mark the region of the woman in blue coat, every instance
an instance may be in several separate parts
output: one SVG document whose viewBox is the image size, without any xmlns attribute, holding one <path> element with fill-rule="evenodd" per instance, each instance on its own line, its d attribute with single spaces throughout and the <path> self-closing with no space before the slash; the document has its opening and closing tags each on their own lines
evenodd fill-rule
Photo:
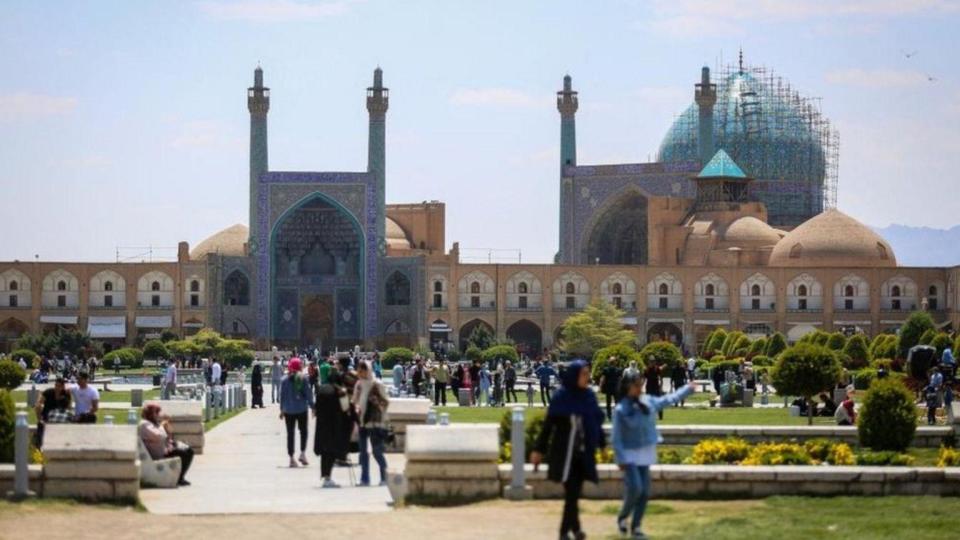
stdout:
<svg viewBox="0 0 960 540">
<path fill-rule="evenodd" d="M 656 445 L 662 440 L 656 428 L 657 414 L 663 409 L 679 402 L 694 392 L 693 383 L 684 386 L 672 393 L 664 396 L 652 396 L 643 393 L 644 380 L 641 376 L 630 374 L 621 379 L 620 391 L 621 399 L 614 410 L 612 424 L 612 443 L 616 461 L 622 471 L 625 486 L 623 504 L 617 518 L 617 524 L 621 534 L 630 533 L 634 539 L 646 539 L 640 527 L 650 493 L 650 466 L 657 462 Z M 628 526 L 627 517 L 632 517 Z"/>
</svg>

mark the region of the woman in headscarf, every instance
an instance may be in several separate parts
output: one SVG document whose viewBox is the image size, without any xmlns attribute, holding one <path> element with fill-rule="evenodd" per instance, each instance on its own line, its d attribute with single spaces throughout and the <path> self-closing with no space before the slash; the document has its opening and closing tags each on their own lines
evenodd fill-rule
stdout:
<svg viewBox="0 0 960 540">
<path fill-rule="evenodd" d="M 576 540 L 586 539 L 586 534 L 581 530 L 578 505 L 584 480 L 596 483 L 598 479 L 594 452 L 605 445 L 602 424 L 604 415 L 593 392 L 589 387 L 590 367 L 582 360 L 575 360 L 568 365 L 561 375 L 562 388 L 556 391 L 548 409 L 545 422 L 531 454 L 531 461 L 537 468 L 546 454 L 549 480 L 563 484 L 565 501 L 560 530 L 560 539 L 568 539 L 571 533 Z"/>
<path fill-rule="evenodd" d="M 367 362 L 363 361 L 359 364 L 357 374 L 358 378 L 353 390 L 352 401 L 356 410 L 356 416 L 359 427 L 358 434 L 359 458 L 361 469 L 361 486 L 370 486 L 370 471 L 368 447 L 368 442 L 374 458 L 380 469 L 380 486 L 387 485 L 386 471 L 387 465 L 384 455 L 387 433 L 387 409 L 389 405 L 389 400 L 382 383 L 373 377 L 372 372 Z"/>
<path fill-rule="evenodd" d="M 263 401 L 263 380 L 262 369 L 260 365 L 256 364 L 253 369 L 251 377 L 252 403 L 250 408 L 258 408 L 256 407 L 264 408 Z"/>
<path fill-rule="evenodd" d="M 349 433 L 343 428 L 350 425 L 349 404 L 345 409 L 346 391 L 343 385 L 343 378 L 338 370 L 330 370 L 325 383 L 319 384 L 316 390 L 315 409 L 315 430 L 314 453 L 320 458 L 321 474 L 324 488 L 336 488 L 340 486 L 332 480 L 332 471 L 336 461 L 346 455 L 349 449 Z"/>
<path fill-rule="evenodd" d="M 300 434 L 300 451 L 299 462 L 304 466 L 309 465 L 305 453 L 308 435 L 307 426 L 307 410 L 313 403 L 314 396 L 307 379 L 302 373 L 302 364 L 300 358 L 295 357 L 288 362 L 288 373 L 281 382 L 280 397 L 280 418 L 285 420 L 287 439 L 287 449 L 290 461 L 289 465 L 292 469 L 298 467 L 297 462 L 294 458 L 294 434 L 295 428 L 299 428 Z"/>
</svg>

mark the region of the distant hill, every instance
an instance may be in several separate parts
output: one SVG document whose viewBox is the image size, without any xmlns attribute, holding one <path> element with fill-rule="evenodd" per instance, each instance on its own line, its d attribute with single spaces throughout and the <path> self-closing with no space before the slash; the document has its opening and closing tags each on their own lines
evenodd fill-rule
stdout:
<svg viewBox="0 0 960 540">
<path fill-rule="evenodd" d="M 937 229 L 926 227 L 914 227 L 896 224 L 885 227 L 873 227 L 874 230 L 890 243 L 894 250 L 899 265 L 906 266 L 951 266 L 960 265 L 960 225 L 947 229 Z"/>
</svg>

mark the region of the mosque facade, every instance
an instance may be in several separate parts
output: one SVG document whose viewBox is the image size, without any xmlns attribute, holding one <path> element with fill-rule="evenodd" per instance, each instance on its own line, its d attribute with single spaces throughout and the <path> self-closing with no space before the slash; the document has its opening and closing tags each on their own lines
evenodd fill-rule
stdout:
<svg viewBox="0 0 960 540">
<path fill-rule="evenodd" d="M 832 207 L 834 140 L 827 123 L 791 92 L 773 91 L 762 73 L 741 65 L 724 72 L 716 85 L 706 67 L 694 89 L 694 102 L 669 129 L 654 163 L 586 165 L 577 164 L 575 120 L 580 98 L 567 75 L 557 96 L 561 135 L 559 248 L 553 264 L 462 264 L 458 242 L 446 249 L 444 203 L 386 204 L 386 131 L 389 94 L 379 67 L 365 96 L 369 119 L 367 167 L 355 172 L 282 171 L 270 168 L 267 144 L 270 91 L 258 66 L 247 95 L 250 124 L 249 226 L 232 225 L 192 247 L 181 241 L 176 262 L 148 263 L 0 262 L 0 347 L 8 350 L 23 333 L 79 327 L 110 348 L 155 338 L 165 331 L 187 336 L 205 327 L 255 341 L 258 346 L 375 347 L 426 345 L 462 346 L 473 329 L 480 325 L 532 356 L 557 344 L 562 322 L 597 299 L 617 305 L 640 341 L 669 340 L 691 349 L 714 328 L 738 329 L 757 335 L 781 331 L 793 340 L 814 329 L 877 333 L 895 330 L 912 311 L 925 308 L 943 328 L 960 326 L 960 267 L 898 267 L 892 247 L 869 228 Z"/>
</svg>

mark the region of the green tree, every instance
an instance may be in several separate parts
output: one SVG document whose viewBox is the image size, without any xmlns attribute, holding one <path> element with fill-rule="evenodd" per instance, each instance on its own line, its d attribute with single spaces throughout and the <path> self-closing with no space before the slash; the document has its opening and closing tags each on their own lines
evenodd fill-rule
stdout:
<svg viewBox="0 0 960 540">
<path fill-rule="evenodd" d="M 496 360 L 509 361 L 515 364 L 519 359 L 519 358 L 515 345 L 500 344 L 498 345 L 494 345 L 483 351 L 481 356 L 484 362 L 492 362 Z"/>
<path fill-rule="evenodd" d="M 11 390 L 16 389 L 26 379 L 26 370 L 21 367 L 16 361 L 10 360 L 0 360 L 0 388 L 5 388 Z"/>
<path fill-rule="evenodd" d="M 682 361 L 682 353 L 676 346 L 668 342 L 661 341 L 648 343 L 638 354 L 648 366 L 652 358 L 655 363 L 670 370 Z"/>
<path fill-rule="evenodd" d="M 404 364 L 413 360 L 414 354 L 412 350 L 402 347 L 394 347 L 386 350 L 382 357 L 382 365 L 383 369 L 388 370 L 393 368 L 398 363 Z"/>
<path fill-rule="evenodd" d="M 919 339 L 918 344 L 923 345 L 929 345 L 935 336 L 936 332 L 932 327 L 923 333 Z"/>
<path fill-rule="evenodd" d="M 912 313 L 900 328 L 899 337 L 899 358 L 906 358 L 909 349 L 919 344 L 920 340 L 924 333 L 935 328 L 934 321 L 929 313 L 920 311 Z"/>
<path fill-rule="evenodd" d="M 874 381 L 865 394 L 858 419 L 858 433 L 861 446 L 877 450 L 903 451 L 908 448 L 914 437 L 917 421 L 917 413 L 912 394 L 899 379 L 888 378 Z"/>
<path fill-rule="evenodd" d="M 777 332 L 772 335 L 768 341 L 767 347 L 764 354 L 773 360 L 782 352 L 787 349 L 787 344 L 784 334 Z"/>
<path fill-rule="evenodd" d="M 148 359 L 167 359 L 170 355 L 167 347 L 162 340 L 151 340 L 144 345 L 143 352 L 143 356 Z"/>
<path fill-rule="evenodd" d="M 613 362 L 617 367 L 623 369 L 629 366 L 630 362 L 636 362 L 638 369 L 642 371 L 644 367 L 643 359 L 639 352 L 631 345 L 614 345 L 597 350 L 594 354 L 591 366 L 591 375 L 595 383 L 599 381 L 604 368 L 608 365 L 612 356 Z"/>
<path fill-rule="evenodd" d="M 722 354 L 722 348 L 727 336 L 727 332 L 722 328 L 718 327 L 710 334 L 705 342 L 701 355 L 704 358 L 708 359 L 718 354 Z"/>
<path fill-rule="evenodd" d="M 808 402 L 808 424 L 812 425 L 813 396 L 830 389 L 839 381 L 842 374 L 842 367 L 835 353 L 824 347 L 806 343 L 799 343 L 783 352 L 776 361 L 771 374 L 773 384 L 780 396 L 800 396 Z"/>
<path fill-rule="evenodd" d="M 737 348 L 741 347 L 741 340 L 746 337 L 744 333 L 740 331 L 734 331 L 727 334 L 721 352 L 725 356 L 732 357 Z"/>
<path fill-rule="evenodd" d="M 494 336 L 486 324 L 476 324 L 467 339 L 468 344 L 473 345 L 482 350 L 484 350 L 492 346 L 495 342 Z"/>
<path fill-rule="evenodd" d="M 948 334 L 941 332 L 936 334 L 932 340 L 931 339 L 930 345 L 936 348 L 936 358 L 938 362 L 942 355 L 945 349 L 951 347 L 951 340 Z"/>
<path fill-rule="evenodd" d="M 633 332 L 625 328 L 622 319 L 625 313 L 608 302 L 593 302 L 582 311 L 569 317 L 562 323 L 560 348 L 571 355 L 589 358 L 599 349 L 614 345 L 631 345 L 636 341 Z"/>
<path fill-rule="evenodd" d="M 830 334 L 826 343 L 827 348 L 833 351 L 841 351 L 845 347 L 847 340 L 846 336 L 840 332 L 834 332 Z"/>
<path fill-rule="evenodd" d="M 845 368 L 850 369 L 860 369 L 868 366 L 871 359 L 869 354 L 868 347 L 865 337 L 861 334 L 855 334 L 848 339 L 842 351 L 846 360 Z"/>
<path fill-rule="evenodd" d="M 751 358 L 758 355 L 764 355 L 765 351 L 767 347 L 768 340 L 764 337 L 760 337 L 752 342 L 749 347 L 748 354 Z"/>
</svg>

